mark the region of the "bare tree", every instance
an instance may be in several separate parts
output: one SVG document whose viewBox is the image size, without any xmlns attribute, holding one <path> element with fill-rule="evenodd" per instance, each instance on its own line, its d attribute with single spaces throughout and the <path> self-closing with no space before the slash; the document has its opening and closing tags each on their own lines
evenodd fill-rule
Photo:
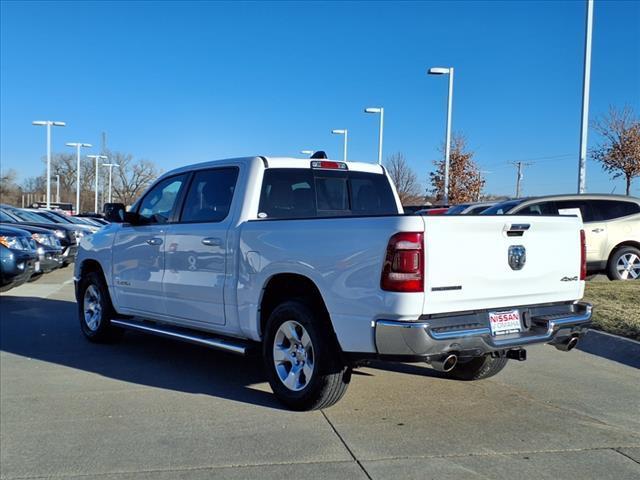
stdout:
<svg viewBox="0 0 640 480">
<path fill-rule="evenodd" d="M 420 202 L 422 198 L 420 195 L 420 189 L 417 178 L 415 173 L 408 164 L 403 153 L 397 152 L 387 158 L 385 165 L 389 175 L 394 183 L 402 204 L 408 205 Z"/>
<path fill-rule="evenodd" d="M 17 205 L 21 194 L 21 188 L 15 183 L 17 176 L 16 170 L 9 169 L 0 173 L 0 203 L 5 203 Z"/>
<path fill-rule="evenodd" d="M 610 106 L 609 113 L 594 121 L 591 127 L 603 137 L 603 142 L 591 151 L 591 157 L 601 163 L 603 169 L 611 174 L 614 179 L 624 176 L 626 181 L 626 195 L 630 195 L 630 189 L 633 178 L 640 175 L 640 122 L 634 113 L 632 107 L 626 106 L 620 110 Z"/>
<path fill-rule="evenodd" d="M 459 134 L 453 134 L 452 139 L 450 157 L 449 180 L 449 204 L 455 204 L 478 201 L 485 183 L 484 177 L 473 160 L 474 151 L 467 151 L 466 138 Z M 432 186 L 431 192 L 435 195 L 437 200 L 442 201 L 444 189 L 444 175 L 445 159 L 433 162 L 436 168 L 436 171 L 430 173 L 430 182 Z"/>
<path fill-rule="evenodd" d="M 161 173 L 153 162 L 146 160 L 134 160 L 132 155 L 118 152 L 107 152 L 110 162 L 120 165 L 113 170 L 113 192 L 114 201 L 118 201 L 130 206 Z"/>
</svg>

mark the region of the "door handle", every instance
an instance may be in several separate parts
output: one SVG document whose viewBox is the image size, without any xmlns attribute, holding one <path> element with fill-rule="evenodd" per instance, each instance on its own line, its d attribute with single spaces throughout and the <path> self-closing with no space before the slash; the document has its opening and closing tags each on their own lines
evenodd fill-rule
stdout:
<svg viewBox="0 0 640 480">
<path fill-rule="evenodd" d="M 162 245 L 163 241 L 161 238 L 160 238 L 154 237 L 156 238 L 151 238 L 145 241 L 150 245 L 155 246 L 157 246 Z"/>
<path fill-rule="evenodd" d="M 206 237 L 201 240 L 201 244 L 208 246 L 222 246 L 222 239 L 215 237 Z"/>
<path fill-rule="evenodd" d="M 596 233 L 600 233 L 604 231 L 604 229 L 602 228 L 594 228 L 596 229 L 592 229 L 592 232 Z"/>
</svg>

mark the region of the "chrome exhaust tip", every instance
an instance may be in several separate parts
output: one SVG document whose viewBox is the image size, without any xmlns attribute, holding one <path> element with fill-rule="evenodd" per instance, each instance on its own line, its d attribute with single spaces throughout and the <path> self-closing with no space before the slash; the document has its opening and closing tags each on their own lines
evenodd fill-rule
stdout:
<svg viewBox="0 0 640 480">
<path fill-rule="evenodd" d="M 458 359 L 457 355 L 453 354 L 449 354 L 430 361 L 431 366 L 436 370 L 444 372 L 449 372 L 454 369 L 457 364 Z"/>
<path fill-rule="evenodd" d="M 559 350 L 568 352 L 575 348 L 578 342 L 578 337 L 571 337 L 570 339 L 560 343 L 553 345 Z"/>
</svg>

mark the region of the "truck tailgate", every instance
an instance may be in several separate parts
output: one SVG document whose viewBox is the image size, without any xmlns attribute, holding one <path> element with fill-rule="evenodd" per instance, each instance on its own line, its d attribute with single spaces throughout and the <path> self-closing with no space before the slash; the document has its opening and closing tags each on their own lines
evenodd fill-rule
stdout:
<svg viewBox="0 0 640 480">
<path fill-rule="evenodd" d="M 489 309 L 576 300 L 583 296 L 584 282 L 579 280 L 581 251 L 580 242 L 581 221 L 576 217 L 563 216 L 423 216 L 425 227 L 425 295 L 423 314 Z"/>
</svg>

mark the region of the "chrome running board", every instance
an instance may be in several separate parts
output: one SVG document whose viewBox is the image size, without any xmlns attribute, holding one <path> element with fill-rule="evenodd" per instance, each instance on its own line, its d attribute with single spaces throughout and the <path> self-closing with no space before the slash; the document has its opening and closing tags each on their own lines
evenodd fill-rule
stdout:
<svg viewBox="0 0 640 480">
<path fill-rule="evenodd" d="M 206 333 L 168 326 L 156 324 L 149 324 L 130 320 L 120 319 L 112 319 L 111 324 L 122 328 L 151 334 L 208 347 L 233 353 L 242 355 L 246 354 L 249 348 L 248 343 L 245 343 L 240 340 L 235 341 L 214 336 Z"/>
</svg>

